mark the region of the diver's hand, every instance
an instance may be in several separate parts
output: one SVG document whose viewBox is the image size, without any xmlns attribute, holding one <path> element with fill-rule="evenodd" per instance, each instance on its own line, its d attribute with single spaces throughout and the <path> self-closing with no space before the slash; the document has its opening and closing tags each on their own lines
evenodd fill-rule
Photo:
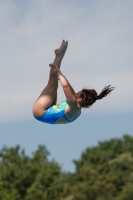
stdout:
<svg viewBox="0 0 133 200">
<path fill-rule="evenodd" d="M 57 66 L 53 64 L 49 64 L 49 65 L 53 71 L 60 71 L 58 67 Z"/>
</svg>

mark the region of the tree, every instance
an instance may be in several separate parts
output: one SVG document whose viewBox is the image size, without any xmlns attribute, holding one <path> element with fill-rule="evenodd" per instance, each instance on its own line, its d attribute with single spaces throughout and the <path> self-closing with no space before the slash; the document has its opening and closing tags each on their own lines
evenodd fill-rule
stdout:
<svg viewBox="0 0 133 200">
<path fill-rule="evenodd" d="M 97 147 L 89 148 L 83 153 L 80 160 L 74 162 L 76 166 L 77 182 L 73 188 L 73 192 L 74 200 L 100 200 L 104 199 L 113 200 L 111 199 L 117 200 L 121 199 L 122 200 L 128 199 L 132 199 L 133 195 L 133 176 L 131 176 L 133 169 L 133 138 L 127 135 L 126 135 L 121 139 L 115 139 L 108 141 L 103 142 L 99 142 L 99 144 Z"/>
<path fill-rule="evenodd" d="M 20 149 L 19 145 L 14 148 L 8 148 L 4 147 L 0 152 L 0 184 L 4 183 L 3 184 L 3 188 L 0 189 L 0 194 L 4 199 L 2 200 L 31 200 L 38 199 L 45 200 L 45 199 L 49 200 L 53 199 L 55 200 L 60 198 L 58 197 L 64 197 L 68 194 L 69 190 L 69 184 L 65 180 L 66 174 L 61 173 L 61 169 L 59 165 L 54 161 L 48 161 L 48 157 L 49 153 L 45 146 L 40 145 L 31 158 L 25 155 L 25 151 Z"/>
<path fill-rule="evenodd" d="M 128 135 L 124 135 L 122 139 L 114 139 L 107 141 L 101 142 L 100 141 L 96 147 L 88 148 L 83 152 L 81 158 L 75 161 L 76 169 L 75 173 L 68 173 L 62 172 L 59 164 L 53 160 L 54 161 L 49 161 L 48 157 L 49 153 L 45 146 L 41 145 L 38 148 L 32 155 L 31 157 L 27 156 L 24 150 L 21 150 L 19 146 L 12 148 L 3 147 L 0 153 L 0 200 L 35 200 L 37 199 L 46 200 L 101 200 L 105 199 L 112 200 L 132 200 L 133 194 L 133 137 Z"/>
</svg>

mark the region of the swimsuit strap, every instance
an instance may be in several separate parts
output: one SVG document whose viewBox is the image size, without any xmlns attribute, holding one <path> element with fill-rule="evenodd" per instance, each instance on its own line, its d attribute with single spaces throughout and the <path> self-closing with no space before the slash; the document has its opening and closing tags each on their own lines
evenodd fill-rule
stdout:
<svg viewBox="0 0 133 200">
<path fill-rule="evenodd" d="M 66 117 L 65 113 L 65 109 L 68 104 L 67 100 L 66 100 L 62 102 L 57 106 L 63 111 L 64 111 L 64 113 L 62 117 L 67 121 L 69 122 L 73 122 L 74 120 L 78 118 L 81 113 L 81 109 L 79 109 L 79 112 L 77 112 L 76 116 L 72 119 L 71 120 Z"/>
<path fill-rule="evenodd" d="M 64 113 L 63 118 L 67 120 L 68 122 L 72 122 L 77 119 L 80 115 L 81 113 L 81 108 L 79 111 L 73 119 L 71 119 L 71 120 L 66 117 L 65 112 Z"/>
</svg>

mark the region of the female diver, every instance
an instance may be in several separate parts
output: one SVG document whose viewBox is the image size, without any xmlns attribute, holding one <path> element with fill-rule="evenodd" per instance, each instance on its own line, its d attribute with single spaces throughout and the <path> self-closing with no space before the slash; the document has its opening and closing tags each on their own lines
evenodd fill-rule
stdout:
<svg viewBox="0 0 133 200">
<path fill-rule="evenodd" d="M 33 106 L 33 114 L 36 119 L 42 122 L 50 124 L 65 124 L 70 123 L 74 121 L 80 116 L 82 107 L 83 108 L 87 108 L 89 107 L 98 100 L 99 100 L 108 95 L 114 88 L 115 87 L 106 86 L 98 96 L 97 92 L 93 89 L 83 89 L 77 93 L 74 90 L 68 81 L 62 73 L 61 74 L 60 68 L 61 62 L 62 60 L 68 45 L 68 41 L 63 40 L 61 44 L 60 48 L 55 50 L 55 59 L 53 63 L 49 65 L 51 69 L 50 70 L 49 80 L 47 85 L 42 92 L 37 100 Z M 60 81 L 66 97 L 66 100 L 62 102 L 58 105 L 56 105 L 57 98 L 58 80 Z"/>
</svg>

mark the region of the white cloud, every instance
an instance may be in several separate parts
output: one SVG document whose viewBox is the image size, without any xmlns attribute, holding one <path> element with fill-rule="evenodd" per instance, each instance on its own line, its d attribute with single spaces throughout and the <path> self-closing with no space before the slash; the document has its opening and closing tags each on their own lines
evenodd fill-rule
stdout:
<svg viewBox="0 0 133 200">
<path fill-rule="evenodd" d="M 91 108 L 91 112 L 121 112 L 127 112 L 133 110 L 132 100 L 133 96 L 131 92 L 133 88 L 133 59 L 132 55 L 133 49 L 133 13 L 131 8 L 133 4 L 131 1 L 112 1 L 108 3 L 104 0 L 96 1 L 93 3 L 85 2 L 84 4 L 76 3 L 76 1 L 56 1 L 56 4 L 52 1 L 46 1 L 40 0 L 39 2 L 34 0 L 30 1 L 24 6 L 13 3 L 16 1 L 0 1 L 0 23 L 1 27 L 0 36 L 1 71 L 0 76 L 1 83 L 0 88 L 1 93 L 0 104 L 0 108 L 1 112 L 0 121 L 8 120 L 14 120 L 32 117 L 31 110 L 32 105 L 43 88 L 46 84 L 48 79 L 48 65 L 54 58 L 54 48 L 58 47 L 62 39 L 69 39 L 69 47 L 64 59 L 62 66 L 62 70 L 77 90 L 84 86 L 93 87 L 100 92 L 105 85 L 111 84 L 117 87 L 115 91 L 105 100 L 99 102 Z M 64 97 L 59 87 L 59 102 Z"/>
</svg>

